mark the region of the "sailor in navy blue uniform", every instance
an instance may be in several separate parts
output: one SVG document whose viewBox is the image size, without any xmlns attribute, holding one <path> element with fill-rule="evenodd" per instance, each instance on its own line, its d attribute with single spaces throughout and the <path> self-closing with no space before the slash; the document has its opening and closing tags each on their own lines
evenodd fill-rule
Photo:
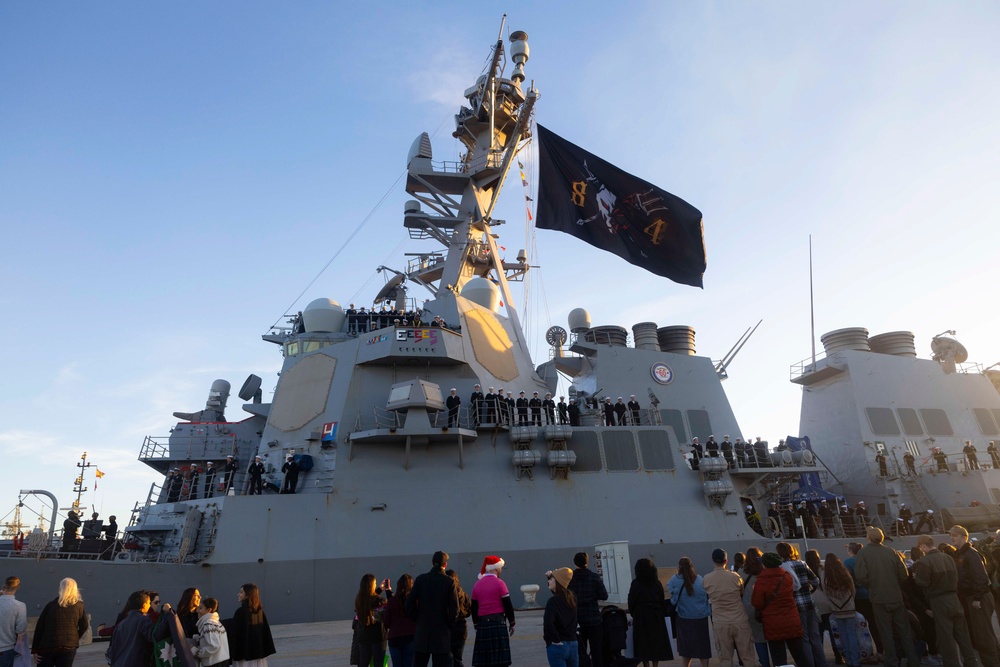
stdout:
<svg viewBox="0 0 1000 667">
<path fill-rule="evenodd" d="M 457 388 L 452 388 L 449 395 L 446 400 L 446 405 L 448 409 L 448 421 L 447 423 L 449 428 L 458 424 L 459 410 L 461 403 L 461 399 L 457 395 Z"/>
<path fill-rule="evenodd" d="M 254 461 L 248 468 L 248 473 L 250 480 L 248 495 L 262 495 L 262 478 L 265 471 L 265 467 L 260 456 L 256 456 Z"/>
</svg>

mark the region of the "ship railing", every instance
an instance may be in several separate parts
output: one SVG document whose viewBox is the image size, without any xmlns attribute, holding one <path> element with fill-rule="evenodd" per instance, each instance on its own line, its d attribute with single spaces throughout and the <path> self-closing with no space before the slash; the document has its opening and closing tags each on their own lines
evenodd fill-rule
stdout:
<svg viewBox="0 0 1000 667">
<path fill-rule="evenodd" d="M 372 406 L 375 429 L 385 429 L 394 430 L 402 427 L 405 422 L 405 415 L 399 411 L 390 410 L 376 406 Z"/>
<path fill-rule="evenodd" d="M 420 271 L 426 270 L 444 262 L 445 258 L 442 253 L 434 252 L 419 255 L 408 260 L 407 265 L 407 273 L 410 274 Z"/>
<path fill-rule="evenodd" d="M 794 363 L 790 366 L 790 380 L 793 381 L 806 375 L 816 370 L 817 364 L 820 358 L 814 359 L 813 357 L 809 357 L 798 362 Z"/>
<path fill-rule="evenodd" d="M 165 460 L 211 460 L 215 459 L 224 460 L 227 455 L 235 455 L 237 450 L 235 433 L 221 435 L 194 435 L 187 437 L 161 437 L 147 436 L 144 440 L 138 459 L 144 461 Z"/>
</svg>

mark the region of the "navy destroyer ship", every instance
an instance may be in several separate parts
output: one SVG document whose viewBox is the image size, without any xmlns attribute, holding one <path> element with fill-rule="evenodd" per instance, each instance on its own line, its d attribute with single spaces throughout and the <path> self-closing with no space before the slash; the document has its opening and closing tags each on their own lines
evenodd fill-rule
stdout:
<svg viewBox="0 0 1000 667">
<path fill-rule="evenodd" d="M 174 413 L 179 420 L 167 437 L 146 437 L 138 458 L 165 476 L 139 505 L 120 542 L 96 554 L 61 548 L 58 539 L 33 539 L 15 554 L 24 597 L 36 614 L 65 575 L 79 580 L 96 623 L 112 620 L 130 590 L 153 587 L 172 600 L 190 585 L 225 601 L 247 580 L 261 586 L 272 623 L 349 619 L 359 578 L 367 571 L 390 577 L 427 570 L 432 552 L 443 548 L 468 587 L 486 554 L 501 554 L 510 590 L 542 583 L 542 573 L 580 551 L 596 551 L 613 596 L 625 595 L 633 560 L 648 555 L 665 566 L 688 554 L 704 569 L 715 546 L 735 551 L 793 536 L 794 525 L 761 521 L 772 502 L 867 499 L 890 521 L 903 501 L 920 510 L 995 499 L 1000 473 L 992 469 L 966 470 L 958 459 L 963 441 L 998 433 L 1000 396 L 982 369 L 956 366 L 958 354 L 925 361 L 894 343 L 885 348 L 859 330 L 792 373 L 804 392 L 801 432 L 811 436 L 812 447 L 743 450 L 743 454 L 697 457 L 693 442 L 748 442 L 722 387 L 735 348 L 719 362 L 697 353 L 693 328 L 669 323 L 594 326 L 582 303 L 566 324 L 547 331 L 548 358 L 534 361 L 509 288 L 531 269 L 523 251 L 514 262 L 502 259 L 494 207 L 510 168 L 537 128 L 532 119 L 539 92 L 526 82 L 527 34 L 516 31 L 493 45 L 488 67 L 468 89 L 453 132 L 467 151 L 458 162 L 435 162 L 428 134 L 418 136 L 409 150 L 403 223 L 412 239 L 437 244 L 435 250 L 413 253 L 364 310 L 330 299 L 316 299 L 287 324 L 262 336 L 284 359 L 272 401 L 264 402 L 260 377 L 250 374 L 232 401 L 230 381 L 213 382 L 204 410 Z M 571 426 L 555 411 L 525 412 L 505 397 L 556 395 L 562 376 L 574 406 Z M 850 527 L 838 520 L 827 537 L 803 535 L 799 545 L 840 551 Z M 930 443 L 950 455 L 952 468 L 938 475 L 927 467 Z M 922 463 L 914 476 L 894 462 L 913 440 Z M 608 426 L 603 404 L 620 396 L 632 404 Z M 290 456 L 299 469 L 295 493 L 286 493 L 284 467 Z M 879 445 L 894 458 L 892 468 L 882 477 L 873 463 Z M 260 460 L 262 494 L 251 494 L 250 464 Z M 430 292 L 418 308 L 408 295 L 410 286 Z M 456 409 L 448 405 L 452 388 L 463 403 Z"/>
</svg>

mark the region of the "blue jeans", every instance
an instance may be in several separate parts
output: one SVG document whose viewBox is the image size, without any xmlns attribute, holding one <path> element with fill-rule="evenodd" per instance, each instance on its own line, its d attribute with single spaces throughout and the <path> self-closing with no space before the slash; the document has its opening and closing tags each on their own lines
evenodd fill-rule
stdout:
<svg viewBox="0 0 1000 667">
<path fill-rule="evenodd" d="M 761 667 L 771 667 L 769 651 L 767 642 L 755 642 L 755 647 L 759 662 L 761 663 Z"/>
<path fill-rule="evenodd" d="M 561 644 L 562 645 L 551 644 L 546 647 L 546 654 L 550 667 L 578 667 L 579 662 L 578 649 L 578 642 L 574 641 L 568 641 Z"/>
<path fill-rule="evenodd" d="M 856 617 L 839 618 L 831 615 L 831 627 L 838 632 L 841 643 L 841 652 L 845 658 L 846 664 L 853 667 L 861 665 L 860 644 L 858 639 L 857 630 Z"/>
<path fill-rule="evenodd" d="M 6 651 L 0 652 L 0 667 L 11 667 L 17 654 L 13 648 Z"/>
<path fill-rule="evenodd" d="M 401 646 L 394 646 L 390 645 L 388 649 L 393 667 L 413 667 L 414 661 L 414 644 L 412 640 Z"/>
</svg>

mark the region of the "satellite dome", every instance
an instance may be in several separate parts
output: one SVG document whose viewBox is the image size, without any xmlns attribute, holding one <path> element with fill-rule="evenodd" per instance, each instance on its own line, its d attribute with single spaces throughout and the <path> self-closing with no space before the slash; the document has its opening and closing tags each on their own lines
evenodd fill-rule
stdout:
<svg viewBox="0 0 1000 667">
<path fill-rule="evenodd" d="M 338 302 L 327 298 L 319 298 L 309 303 L 303 311 L 303 323 L 306 332 L 337 332 L 342 331 L 346 315 Z"/>
<path fill-rule="evenodd" d="M 583 308 L 575 308 L 568 314 L 568 322 L 571 332 L 578 333 L 584 331 L 589 330 L 591 326 L 591 319 L 587 310 Z"/>
<path fill-rule="evenodd" d="M 482 277 L 477 277 L 470 280 L 462 287 L 461 296 L 495 313 L 498 312 L 500 301 L 500 295 L 499 288 L 491 281 Z"/>
</svg>

